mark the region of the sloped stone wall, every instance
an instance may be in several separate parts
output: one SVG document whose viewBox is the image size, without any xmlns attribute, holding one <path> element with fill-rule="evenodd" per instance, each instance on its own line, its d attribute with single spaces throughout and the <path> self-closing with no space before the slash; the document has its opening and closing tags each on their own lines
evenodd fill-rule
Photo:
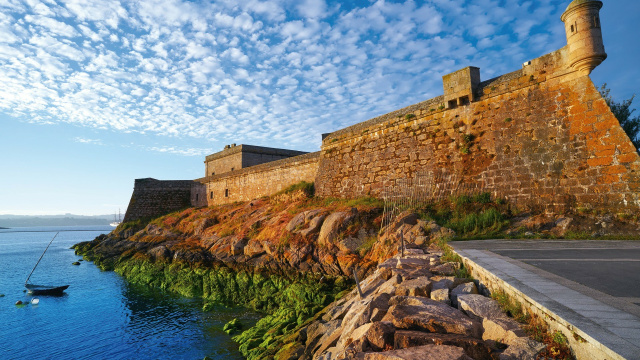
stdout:
<svg viewBox="0 0 640 360">
<path fill-rule="evenodd" d="M 163 181 L 149 178 L 143 179 L 136 179 L 134 185 L 134 190 L 123 221 L 128 222 L 147 217 L 155 217 L 188 207 L 192 206 L 192 189 L 202 188 L 202 185 L 191 180 L 169 180 Z"/>
<path fill-rule="evenodd" d="M 640 157 L 588 76 L 582 76 L 566 67 L 567 48 L 534 60 L 521 70 L 481 83 L 476 102 L 448 110 L 444 106 L 442 97 L 427 101 L 331 134 L 323 140 L 318 176 L 316 180 L 316 194 L 322 196 L 356 197 L 366 195 L 380 196 L 385 185 L 393 185 L 397 179 L 409 178 L 420 172 L 446 170 L 469 183 L 473 183 L 521 206 L 542 207 L 550 211 L 560 211 L 577 207 L 596 208 L 613 212 L 637 212 L 640 208 Z"/>
</svg>

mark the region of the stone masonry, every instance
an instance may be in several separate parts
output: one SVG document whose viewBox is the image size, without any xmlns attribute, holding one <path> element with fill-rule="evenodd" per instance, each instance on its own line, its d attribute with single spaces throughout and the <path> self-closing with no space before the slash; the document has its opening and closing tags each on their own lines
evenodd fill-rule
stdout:
<svg viewBox="0 0 640 360">
<path fill-rule="evenodd" d="M 200 186 L 189 185 L 176 192 L 176 199 L 169 199 L 171 191 L 163 189 L 157 197 L 149 195 L 154 189 L 146 187 L 134 194 L 125 220 L 151 213 L 146 208 L 158 208 L 160 197 L 171 203 L 170 209 L 189 200 L 194 207 L 249 200 L 274 193 L 300 181 L 315 181 L 316 195 L 348 198 L 368 195 L 380 196 L 384 187 L 421 172 L 446 172 L 522 207 L 533 207 L 560 212 L 574 207 L 591 208 L 618 213 L 636 213 L 640 207 L 640 156 L 588 76 L 590 72 L 606 58 L 600 25 L 599 12 L 603 2 L 596 0 L 573 0 L 562 17 L 567 35 L 567 47 L 525 63 L 522 69 L 481 83 L 479 68 L 469 67 L 443 76 L 443 95 L 328 134 L 324 134 L 320 152 L 308 154 L 294 151 L 245 145 L 229 146 L 205 159 L 205 177 L 196 180 Z M 186 196 L 187 187 L 191 189 L 190 197 Z M 147 200 L 156 205 L 142 205 Z"/>
</svg>

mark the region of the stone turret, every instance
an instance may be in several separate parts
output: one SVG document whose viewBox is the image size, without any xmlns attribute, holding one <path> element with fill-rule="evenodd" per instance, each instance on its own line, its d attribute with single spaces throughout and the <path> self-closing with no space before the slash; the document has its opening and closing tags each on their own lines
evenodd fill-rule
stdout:
<svg viewBox="0 0 640 360">
<path fill-rule="evenodd" d="M 565 25 L 568 46 L 570 55 L 569 60 L 569 66 L 584 75 L 589 75 L 593 69 L 606 59 L 607 55 L 605 52 L 602 35 L 599 12 L 603 5 L 602 1 L 596 0 L 574 0 L 569 5 L 563 14 L 561 18 Z"/>
</svg>

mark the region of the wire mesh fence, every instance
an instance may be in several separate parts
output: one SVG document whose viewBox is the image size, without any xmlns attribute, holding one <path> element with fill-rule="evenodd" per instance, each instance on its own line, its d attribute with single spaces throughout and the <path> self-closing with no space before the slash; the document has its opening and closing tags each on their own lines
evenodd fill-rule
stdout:
<svg viewBox="0 0 640 360">
<path fill-rule="evenodd" d="M 397 216 L 406 211 L 414 211 L 428 207 L 429 205 L 443 201 L 449 200 L 453 197 L 464 195 L 473 196 L 487 191 L 482 185 L 476 182 L 465 182 L 463 176 L 443 170 L 436 170 L 417 173 L 414 177 L 410 178 L 397 179 L 392 181 L 388 181 L 383 188 L 382 192 L 382 196 L 384 204 L 383 217 L 381 225 L 381 230 L 393 222 Z"/>
</svg>

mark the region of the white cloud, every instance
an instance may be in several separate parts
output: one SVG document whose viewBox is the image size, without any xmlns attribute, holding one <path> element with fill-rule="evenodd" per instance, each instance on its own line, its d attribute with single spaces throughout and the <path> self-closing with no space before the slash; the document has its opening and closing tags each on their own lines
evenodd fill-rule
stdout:
<svg viewBox="0 0 640 360">
<path fill-rule="evenodd" d="M 79 137 L 76 137 L 74 140 L 75 142 L 87 144 L 100 145 L 104 145 L 101 139 L 91 139 Z"/>
<path fill-rule="evenodd" d="M 247 0 L 194 1 L 178 0 L 67 0 L 43 4 L 35 0 L 31 6 L 14 0 L 0 4 L 0 79 L 0 113 L 44 123 L 68 122 L 92 128 L 206 139 L 223 139 L 266 144 L 277 137 L 279 147 L 294 143 L 307 149 L 319 144 L 319 135 L 441 93 L 441 75 L 468 65 L 481 65 L 483 74 L 508 72 L 532 56 L 527 49 L 546 49 L 555 38 L 555 21 L 545 20 L 559 11 L 549 2 L 524 4 L 491 0 L 451 1 L 358 1 L 350 3 L 331 1 Z M 158 146 L 154 151 L 190 154 L 208 154 L 211 150 L 177 146 Z"/>
<path fill-rule="evenodd" d="M 79 36 L 79 33 L 71 26 L 65 23 L 46 16 L 37 16 L 27 15 L 23 18 L 28 22 L 41 27 L 45 29 L 49 32 L 58 35 L 66 37 L 74 37 Z"/>
<path fill-rule="evenodd" d="M 325 16 L 327 10 L 327 6 L 324 0 L 303 0 L 298 3 L 297 7 L 296 7 L 301 16 L 309 18 L 321 18 Z"/>
</svg>

